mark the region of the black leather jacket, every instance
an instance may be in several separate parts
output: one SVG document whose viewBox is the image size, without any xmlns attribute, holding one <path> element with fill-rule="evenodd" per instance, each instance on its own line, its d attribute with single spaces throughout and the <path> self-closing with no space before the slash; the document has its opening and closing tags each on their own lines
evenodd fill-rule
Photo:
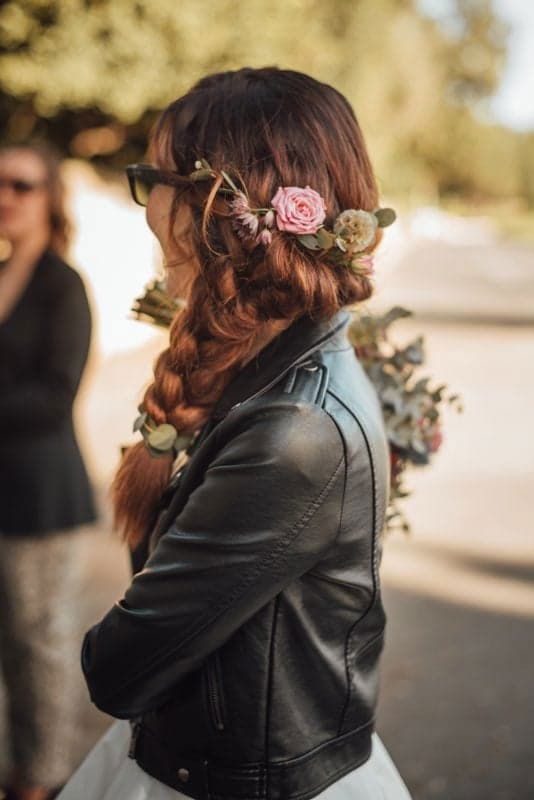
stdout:
<svg viewBox="0 0 534 800">
<path fill-rule="evenodd" d="M 327 322 L 316 324 L 303 317 L 274 341 L 229 384 L 194 449 L 189 464 L 169 488 L 150 557 L 123 597 L 85 637 L 81 660 L 92 698 L 99 708 L 116 717 L 134 719 L 131 754 L 146 772 L 197 800 L 302 800 L 316 796 L 328 785 L 369 759 L 378 684 L 378 665 L 385 623 L 378 578 L 382 533 L 389 494 L 389 455 L 381 409 L 374 389 L 346 338 L 347 313 L 341 312 Z"/>
</svg>

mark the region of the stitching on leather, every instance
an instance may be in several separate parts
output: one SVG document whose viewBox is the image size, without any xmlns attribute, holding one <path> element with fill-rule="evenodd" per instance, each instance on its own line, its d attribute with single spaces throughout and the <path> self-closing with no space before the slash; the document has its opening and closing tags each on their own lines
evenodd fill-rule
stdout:
<svg viewBox="0 0 534 800">
<path fill-rule="evenodd" d="M 370 610 L 374 604 L 377 593 L 378 581 L 377 554 L 377 511 L 378 501 L 374 451 L 363 425 L 358 417 L 329 386 L 328 393 L 350 413 L 360 429 L 366 445 L 370 461 L 373 492 L 373 506 L 372 547 L 371 567 L 373 582 L 373 589 L 369 604 L 358 618 L 354 622 L 347 632 L 344 651 L 347 680 L 347 692 L 342 712 L 338 734 L 342 731 L 352 692 L 351 687 L 352 678 L 351 665 L 348 652 L 351 639 L 357 626 Z"/>
<path fill-rule="evenodd" d="M 269 764 L 270 753 L 269 749 L 270 743 L 270 722 L 271 716 L 270 712 L 272 707 L 271 699 L 273 676 L 274 649 L 279 607 L 279 597 L 277 596 L 274 602 L 274 607 L 271 636 L 271 640 L 269 646 L 269 659 L 268 682 L 266 705 L 265 734 L 265 765 Z M 269 784 L 268 775 L 268 768 L 266 768 L 264 778 L 266 779 L 265 784 L 266 795 L 269 794 L 268 788 Z"/>
<path fill-rule="evenodd" d="M 306 752 L 296 757 L 271 762 L 272 769 L 281 768 L 290 768 L 294 765 L 299 765 L 315 757 L 317 753 L 330 747 L 334 748 L 343 746 L 345 741 L 375 724 L 376 718 L 373 714 L 371 718 L 361 725 L 345 733 L 325 741 Z"/>
<path fill-rule="evenodd" d="M 369 611 L 373 604 L 377 593 L 378 583 L 377 544 L 378 536 L 377 523 L 378 492 L 377 488 L 376 469 L 375 465 L 377 461 L 374 449 L 362 423 L 359 418 L 343 401 L 336 393 L 329 389 L 329 394 L 335 398 L 343 407 L 347 409 L 358 425 L 364 438 L 369 453 L 370 459 L 373 490 L 373 527 L 372 558 L 373 592 L 369 606 L 360 619 Z"/>
<path fill-rule="evenodd" d="M 323 581 L 351 589 L 357 589 L 358 585 L 339 579 L 328 576 L 314 570 L 309 570 L 305 575 L 311 575 L 319 580 Z"/>
<path fill-rule="evenodd" d="M 282 392 L 289 394 L 293 392 L 296 381 L 296 376 L 298 371 L 298 367 L 294 367 L 291 371 L 287 379 Z"/>
<path fill-rule="evenodd" d="M 265 568 L 272 567 L 280 553 L 294 540 L 302 529 L 320 507 L 335 483 L 337 479 L 340 468 L 345 460 L 343 455 L 339 461 L 333 473 L 317 497 L 290 530 L 276 543 L 268 557 L 259 563 L 256 568 L 239 583 L 230 596 L 225 597 L 225 602 L 216 608 L 214 614 L 199 628 L 192 631 L 173 648 L 167 650 L 165 646 L 158 649 L 153 655 L 152 659 L 146 663 L 143 669 L 130 676 L 128 680 L 124 680 L 121 685 L 122 690 L 147 672 L 160 660 L 161 656 L 171 656 L 214 623 L 248 587 Z M 121 613 L 125 613 L 118 602 L 114 606 Z M 112 697 L 116 692 L 113 691 L 103 696 L 103 700 L 108 697 Z"/>
<path fill-rule="evenodd" d="M 344 474 L 344 481 L 340 511 L 338 530 L 335 539 L 337 541 L 341 531 L 345 503 L 348 469 L 347 448 L 345 438 L 340 427 L 334 418 L 333 415 L 329 414 L 330 417 L 337 429 L 342 443 L 343 448 L 345 469 Z M 346 697 L 341 706 L 339 713 L 339 717 L 340 721 L 338 729 L 338 735 L 341 731 L 345 712 L 345 708 L 347 701 Z M 347 675 L 346 650 L 345 648 L 345 671 Z M 325 387 L 323 402 L 328 391 L 328 387 Z M 331 580 L 330 582 L 334 583 L 337 581 Z M 327 578 L 323 578 L 323 580 L 330 580 Z M 350 584 L 344 584 L 349 586 Z"/>
<path fill-rule="evenodd" d="M 291 770 L 294 766 L 299 767 L 304 764 L 312 758 L 320 751 L 330 748 L 336 748 L 344 745 L 347 740 L 375 724 L 375 716 L 366 722 L 366 723 L 335 739 L 331 739 L 314 748 L 300 756 L 282 761 L 272 762 L 271 767 L 279 773 L 283 775 L 287 770 Z M 350 771 L 360 765 L 363 761 L 354 762 L 348 770 L 346 765 L 331 775 L 326 780 L 303 792 L 291 795 L 292 800 L 313 796 L 323 787 L 329 785 L 337 777 Z M 239 768 L 239 772 L 249 772 L 245 766 L 244 768 Z M 232 775 L 233 779 L 238 779 L 239 775 Z M 260 790 L 259 796 L 263 797 L 268 795 L 263 795 Z M 261 774 L 257 776 L 261 779 Z"/>
</svg>

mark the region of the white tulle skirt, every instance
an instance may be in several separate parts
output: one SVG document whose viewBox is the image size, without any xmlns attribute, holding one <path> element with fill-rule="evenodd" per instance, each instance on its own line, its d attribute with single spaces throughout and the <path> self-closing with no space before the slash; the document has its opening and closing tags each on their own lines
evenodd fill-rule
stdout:
<svg viewBox="0 0 534 800">
<path fill-rule="evenodd" d="M 119 720 L 113 724 L 93 748 L 58 796 L 56 800 L 192 800 L 188 796 L 162 783 L 146 773 L 127 755 L 130 741 L 130 726 L 127 721 Z M 411 796 L 377 733 L 372 734 L 372 753 L 368 761 L 361 766 L 342 777 L 317 796 L 315 800 L 411 800 Z"/>
</svg>

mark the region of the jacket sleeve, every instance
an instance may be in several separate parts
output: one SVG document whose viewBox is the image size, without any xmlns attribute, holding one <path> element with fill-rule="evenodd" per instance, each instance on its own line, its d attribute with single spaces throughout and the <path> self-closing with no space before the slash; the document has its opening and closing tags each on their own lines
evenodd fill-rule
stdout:
<svg viewBox="0 0 534 800">
<path fill-rule="evenodd" d="M 162 705 L 172 694 L 174 686 L 196 668 L 254 614 L 297 577 L 311 568 L 335 539 L 339 526 L 345 477 L 344 447 L 337 427 L 325 411 L 313 406 L 287 406 L 252 413 L 226 441 L 209 467 L 202 483 L 190 496 L 185 507 L 158 542 L 144 569 L 135 576 L 124 597 L 85 636 L 82 651 L 82 665 L 93 702 L 102 710 L 118 718 L 132 718 Z"/>
<path fill-rule="evenodd" d="M 91 333 L 91 315 L 83 282 L 78 274 L 70 269 L 67 278 L 64 282 L 48 317 L 39 350 L 42 355 L 34 375 L 30 380 L 18 381 L 0 395 L 0 434 L 11 434 L 19 431 L 28 434 L 40 431 L 44 428 L 50 430 L 60 425 L 70 412 L 87 358 Z"/>
</svg>

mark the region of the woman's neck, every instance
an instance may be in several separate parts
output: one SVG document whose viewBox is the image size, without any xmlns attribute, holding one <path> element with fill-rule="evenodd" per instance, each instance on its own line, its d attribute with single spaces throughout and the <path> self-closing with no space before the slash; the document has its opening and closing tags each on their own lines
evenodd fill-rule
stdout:
<svg viewBox="0 0 534 800">
<path fill-rule="evenodd" d="M 243 366 L 253 359 L 253 358 L 281 333 L 293 323 L 294 319 L 288 320 L 279 320 L 270 322 L 267 326 L 262 327 L 255 338 L 254 344 L 252 349 L 247 355 L 242 364 Z"/>
<path fill-rule="evenodd" d="M 20 240 L 10 241 L 11 252 L 7 262 L 8 269 L 20 270 L 31 269 L 45 249 L 48 247 L 50 240 L 50 231 L 47 229 L 37 232 L 30 237 L 26 237 Z"/>
</svg>

